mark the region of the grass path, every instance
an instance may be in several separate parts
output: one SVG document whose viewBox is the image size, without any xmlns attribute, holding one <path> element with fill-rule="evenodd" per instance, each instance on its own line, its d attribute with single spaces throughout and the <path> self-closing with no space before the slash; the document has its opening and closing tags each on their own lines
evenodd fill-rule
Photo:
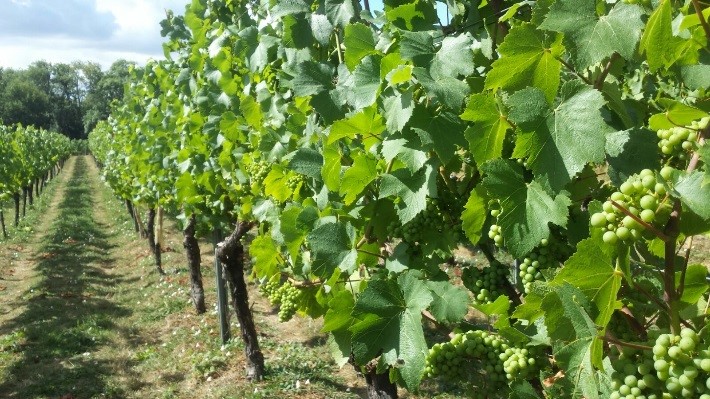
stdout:
<svg viewBox="0 0 710 399">
<path fill-rule="evenodd" d="M 182 246 L 182 235 L 171 219 L 167 219 L 163 264 L 168 276 L 158 276 L 146 242 L 136 236 L 124 206 L 99 179 L 99 173 L 92 159 L 84 156 L 71 158 L 60 175 L 50 183 L 43 196 L 29 212 L 15 237 L 0 244 L 0 399 L 163 398 L 239 399 L 243 398 L 354 399 L 365 397 L 364 380 L 356 375 L 350 365 L 339 369 L 332 360 L 326 337 L 320 333 L 321 322 L 298 317 L 281 324 L 274 309 L 249 285 L 252 307 L 266 361 L 266 380 L 252 384 L 245 379 L 243 348 L 238 338 L 223 346 L 219 339 L 211 242 L 200 242 L 208 313 L 196 315 L 189 299 L 189 275 Z M 439 393 L 440 387 L 431 386 L 419 395 L 402 393 L 401 398 L 458 398 L 462 396 Z M 240 336 L 233 316 L 231 325 L 233 338 Z"/>
<path fill-rule="evenodd" d="M 218 337 L 216 314 L 195 315 L 188 298 L 188 276 L 182 251 L 180 232 L 168 222 L 164 263 L 169 275 L 163 278 L 156 273 L 145 242 L 137 238 L 123 206 L 99 180 L 97 167 L 89 157 L 73 157 L 47 191 L 47 199 L 29 212 L 26 220 L 34 223 L 27 233 L 0 245 L 0 399 L 53 398 L 69 399 L 90 398 L 362 398 L 362 384 L 348 367 L 341 371 L 329 359 L 327 346 L 317 323 L 297 318 L 282 325 L 270 306 L 253 292 L 254 310 L 267 360 L 268 376 L 266 381 L 254 385 L 245 380 L 242 347 L 237 339 L 222 347 Z M 201 243 L 208 305 L 215 303 L 211 262 L 211 244 Z M 232 322 L 232 335 L 238 337 L 236 325 Z"/>
</svg>

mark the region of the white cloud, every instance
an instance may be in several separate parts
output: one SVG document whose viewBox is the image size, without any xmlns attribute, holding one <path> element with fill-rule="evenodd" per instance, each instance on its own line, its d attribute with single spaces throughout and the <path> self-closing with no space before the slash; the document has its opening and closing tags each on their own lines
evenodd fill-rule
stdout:
<svg viewBox="0 0 710 399">
<path fill-rule="evenodd" d="M 43 60 L 54 63 L 67 63 L 77 60 L 98 62 L 105 68 L 117 59 L 122 58 L 142 63 L 151 58 L 162 58 L 162 38 L 160 34 L 160 21 L 165 18 L 165 9 L 171 9 L 177 14 L 183 14 L 188 0 L 13 0 L 9 2 L 0 1 L 0 67 L 24 68 L 36 60 Z"/>
</svg>

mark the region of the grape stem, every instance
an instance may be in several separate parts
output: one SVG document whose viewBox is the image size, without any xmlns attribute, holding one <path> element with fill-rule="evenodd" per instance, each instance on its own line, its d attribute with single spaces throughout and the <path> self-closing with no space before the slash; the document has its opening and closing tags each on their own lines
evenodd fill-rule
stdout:
<svg viewBox="0 0 710 399">
<path fill-rule="evenodd" d="M 697 16 L 698 16 L 700 23 L 704 30 L 707 38 L 710 40 L 710 26 L 703 15 L 702 8 L 698 0 L 691 0 L 693 4 Z"/>
<path fill-rule="evenodd" d="M 606 77 L 608 75 L 613 64 L 619 57 L 619 54 L 615 51 L 611 56 L 607 64 L 604 69 L 598 77 L 594 83 L 594 89 L 601 91 Z"/>
<path fill-rule="evenodd" d="M 643 350 L 651 351 L 653 348 L 649 346 L 638 344 L 628 342 L 620 340 L 612 335 L 610 331 L 606 331 L 604 336 L 600 336 L 599 338 L 607 342 L 617 345 L 636 349 Z"/>
<path fill-rule="evenodd" d="M 574 67 L 566 61 L 560 57 L 559 58 L 555 58 L 563 65 L 578 77 L 583 80 L 586 84 L 591 85 L 593 85 L 593 83 L 590 79 L 576 71 Z"/>
<path fill-rule="evenodd" d="M 503 287 L 508 295 L 510 300 L 512 300 L 515 306 L 522 304 L 521 294 L 517 290 L 511 283 L 507 277 L 504 280 L 504 287 Z M 492 252 L 484 244 L 478 247 L 487 259 L 490 264 L 493 264 L 494 262 L 498 262 Z"/>
<path fill-rule="evenodd" d="M 675 253 L 676 239 L 679 233 L 679 222 L 681 210 L 681 204 L 679 200 L 675 200 L 672 212 L 664 230 L 665 234 L 673 239 L 665 240 L 664 255 L 664 270 L 663 274 L 664 282 L 664 299 L 668 306 L 670 319 L 670 327 L 673 334 L 679 334 L 680 330 L 680 321 L 679 312 L 677 308 L 677 294 L 675 286 Z"/>
<path fill-rule="evenodd" d="M 681 275 L 679 285 L 678 294 L 678 298 L 682 298 L 683 293 L 684 291 L 684 287 L 686 274 L 689 258 L 690 252 L 693 244 L 693 240 L 694 236 L 690 236 L 690 241 L 687 248 L 685 252 L 684 261 L 682 265 Z"/>
<path fill-rule="evenodd" d="M 621 212 L 630 217 L 650 231 L 657 237 L 663 241 L 667 243 L 671 238 L 667 235 L 662 232 L 632 213 L 627 209 L 615 201 L 610 199 L 611 204 L 621 211 Z"/>
</svg>

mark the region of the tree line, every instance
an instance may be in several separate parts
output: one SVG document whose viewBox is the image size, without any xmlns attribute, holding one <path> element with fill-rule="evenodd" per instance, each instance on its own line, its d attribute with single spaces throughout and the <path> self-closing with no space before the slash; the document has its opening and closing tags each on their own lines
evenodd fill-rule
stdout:
<svg viewBox="0 0 710 399">
<path fill-rule="evenodd" d="M 20 123 L 25 126 L 33 126 L 59 132 L 73 139 L 86 138 L 97 122 L 107 118 L 110 113 L 111 101 L 123 98 L 124 85 L 134 64 L 129 61 L 121 59 L 114 62 L 107 70 L 103 70 L 99 63 L 87 61 L 77 61 L 70 63 L 52 63 L 44 61 L 36 61 L 24 69 L 0 68 L 0 121 L 6 125 Z"/>
</svg>

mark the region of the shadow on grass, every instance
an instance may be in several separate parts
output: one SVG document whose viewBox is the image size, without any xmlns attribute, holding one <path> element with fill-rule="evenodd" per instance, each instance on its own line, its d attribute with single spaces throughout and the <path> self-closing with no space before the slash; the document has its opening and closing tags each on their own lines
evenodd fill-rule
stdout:
<svg viewBox="0 0 710 399">
<path fill-rule="evenodd" d="M 73 398 L 106 397 L 123 397 L 122 389 L 136 389 L 136 387 L 113 387 L 110 383 L 110 376 L 120 369 L 120 373 L 129 373 L 135 361 L 131 358 L 110 360 L 96 359 L 92 353 L 111 343 L 111 338 L 117 335 L 130 339 L 130 332 L 118 328 L 114 320 L 130 315 L 130 310 L 108 300 L 113 294 L 113 287 L 121 283 L 122 277 L 105 273 L 113 266 L 111 236 L 105 233 L 108 229 L 94 220 L 91 178 L 88 174 L 84 158 L 78 157 L 74 172 L 67 184 L 64 198 L 57 208 L 58 215 L 35 254 L 36 270 L 40 277 L 39 282 L 25 292 L 21 299 L 26 305 L 26 310 L 14 319 L 0 326 L 0 336 L 20 332 L 24 338 L 16 348 L 9 364 L 4 365 L 4 373 L 0 374 L 0 398 L 13 398 L 58 397 L 71 394 Z"/>
</svg>

